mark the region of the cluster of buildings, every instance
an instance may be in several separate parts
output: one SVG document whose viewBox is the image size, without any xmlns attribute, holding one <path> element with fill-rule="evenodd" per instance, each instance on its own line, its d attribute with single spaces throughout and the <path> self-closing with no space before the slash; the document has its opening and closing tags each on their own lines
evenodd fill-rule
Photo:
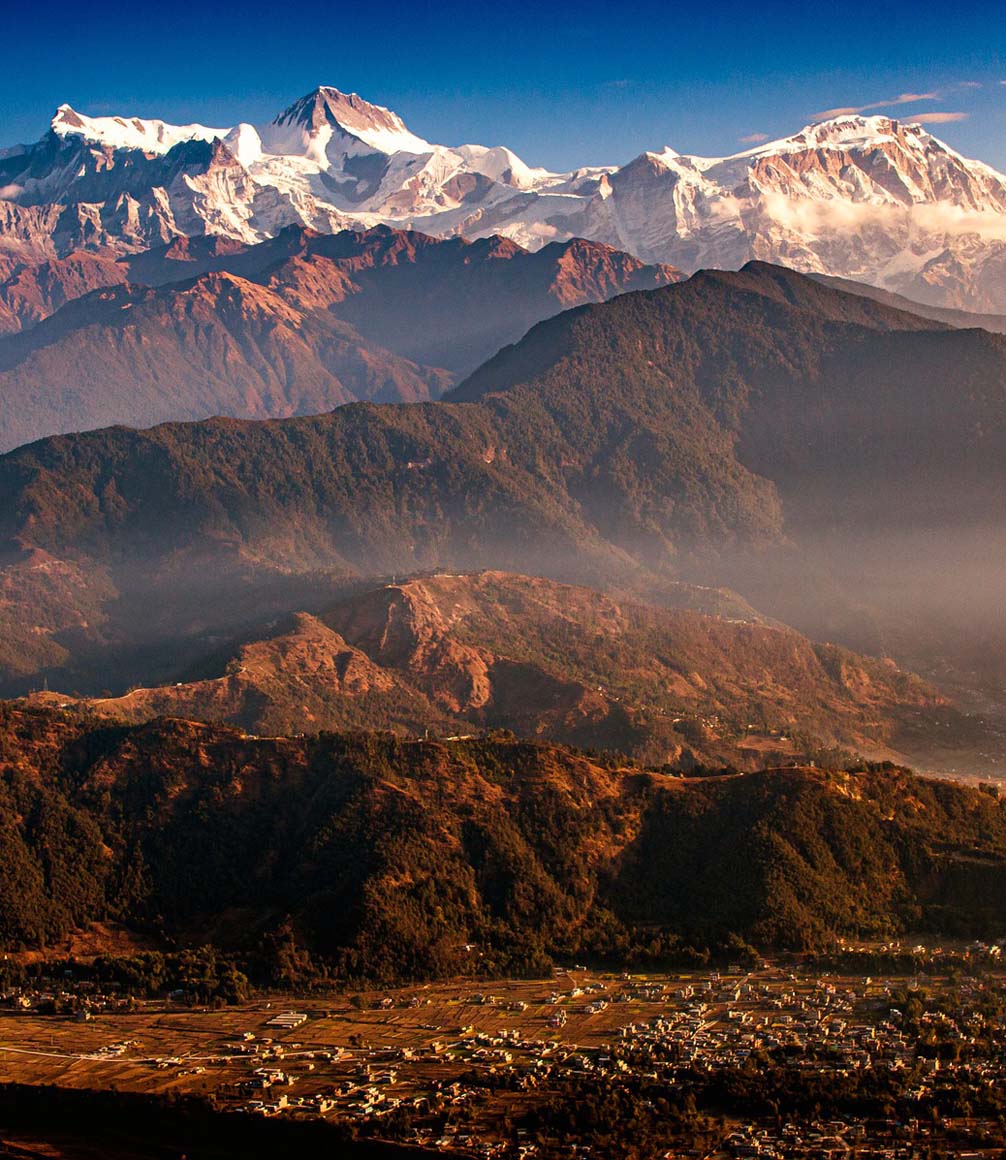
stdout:
<svg viewBox="0 0 1006 1160">
<path fill-rule="evenodd" d="M 264 1115 L 318 1113 L 356 1120 L 379 1136 L 381 1121 L 400 1108 L 409 1112 L 409 1141 L 484 1156 L 534 1156 L 536 1142 L 496 1136 L 491 1128 L 476 1129 L 460 1110 L 485 1099 L 487 1088 L 533 1099 L 559 1088 L 563 1079 L 584 1075 L 619 1083 L 656 1083 L 670 1092 L 720 1069 L 742 1069 L 753 1057 L 783 1059 L 795 1070 L 842 1076 L 868 1070 L 901 1073 L 908 1097 L 923 1100 L 948 1082 L 958 1064 L 945 1058 L 950 1044 L 962 1053 L 990 1034 L 988 1011 L 1000 996 L 1006 1009 L 1006 979 L 972 978 L 954 984 L 952 1009 L 941 1009 L 937 1000 L 947 980 L 822 976 L 765 965 L 754 973 L 733 970 L 673 978 L 573 977 L 531 999 L 470 992 L 463 1003 L 493 1010 L 491 1027 L 482 1016 L 452 1028 L 420 1024 L 440 1036 L 411 1046 L 362 1046 L 330 1056 L 342 1077 L 323 1092 L 297 1098 L 288 1093 L 295 1078 L 274 1063 L 279 1050 L 303 1072 L 307 1058 L 299 1044 L 243 1043 L 254 1073 L 240 1093 L 245 1111 Z M 718 1151 L 721 1156 L 773 1159 L 855 1156 L 891 1160 L 912 1155 L 905 1125 L 893 1120 L 847 1118 L 803 1123 L 725 1125 Z M 968 1060 L 969 1073 L 990 1084 L 1006 1084 L 1006 1022 L 998 1030 L 1003 1052 L 980 1063 Z M 378 1003 L 378 1010 L 417 1006 L 416 999 Z M 933 1130 L 916 1120 L 909 1137 L 917 1142 Z M 908 1014 L 898 1006 L 907 994 L 921 1009 Z M 623 1011 L 633 1017 L 623 1023 L 616 1017 Z M 510 1013 L 515 1025 L 503 1025 Z"/>
<path fill-rule="evenodd" d="M 528 1134 L 515 1113 L 581 1079 L 680 1094 L 722 1073 L 761 1068 L 767 1059 L 793 1072 L 836 1078 L 883 1074 L 895 1081 L 902 1117 L 814 1116 L 721 1124 L 712 1155 L 750 1160 L 809 1160 L 816 1157 L 903 1160 L 934 1144 L 942 1126 L 927 1112 L 945 1092 L 965 1085 L 979 1107 L 982 1093 L 1006 1088 L 1006 978 L 996 948 L 977 944 L 951 953 L 913 948 L 915 973 L 908 976 L 828 973 L 771 963 L 671 976 L 597 975 L 582 968 L 557 974 L 551 982 L 502 984 L 497 994 L 470 989 L 436 1000 L 438 1021 L 426 1022 L 432 999 L 404 995 L 369 1000 L 365 1010 L 342 1014 L 341 1047 L 324 1041 L 338 1037 L 323 1013 L 306 1009 L 264 1014 L 254 1030 L 232 1032 L 203 1049 L 143 1058 L 137 1040 L 121 1038 L 82 1058 L 128 1060 L 204 1081 L 229 1108 L 260 1116 L 325 1116 L 355 1122 L 364 1133 L 482 1157 L 532 1160 L 542 1143 Z M 114 1011 L 124 996 L 15 988 L 0 996 L 10 1013 Z M 964 1130 L 964 1140 L 982 1139 L 978 1112 Z M 953 1154 L 992 1155 L 963 1144 Z M 372 1043 L 383 1027 L 393 1042 Z M 444 1019 L 449 1006 L 457 1021 Z"/>
</svg>

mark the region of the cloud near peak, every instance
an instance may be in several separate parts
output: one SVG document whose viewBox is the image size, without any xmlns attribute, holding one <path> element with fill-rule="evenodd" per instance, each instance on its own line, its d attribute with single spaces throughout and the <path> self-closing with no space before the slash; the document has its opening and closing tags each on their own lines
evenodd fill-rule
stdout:
<svg viewBox="0 0 1006 1160">
<path fill-rule="evenodd" d="M 911 117 L 911 121 L 915 123 L 926 124 L 939 124 L 957 122 L 964 120 L 970 115 L 965 112 L 930 112 L 918 114 Z"/>
<path fill-rule="evenodd" d="M 937 92 L 928 92 L 924 93 L 904 92 L 893 98 L 854 106 L 837 107 L 814 114 L 815 120 L 827 120 L 835 117 L 859 114 L 870 110 L 887 108 L 929 100 L 938 100 L 941 95 Z"/>
</svg>

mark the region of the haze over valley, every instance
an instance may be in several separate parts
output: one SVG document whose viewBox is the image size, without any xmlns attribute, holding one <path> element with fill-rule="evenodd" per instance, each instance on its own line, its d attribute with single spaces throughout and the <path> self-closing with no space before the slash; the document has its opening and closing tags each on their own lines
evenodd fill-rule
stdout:
<svg viewBox="0 0 1006 1160">
<path fill-rule="evenodd" d="M 127 24 L 151 69 L 146 96 L 109 38 L 107 83 L 95 81 L 93 25 L 68 21 L 66 49 L 37 37 L 38 75 L 21 76 L 0 171 L 0 1156 L 57 1160 L 310 1156 L 632 1160 L 1003 1155 L 1006 907 L 1006 175 L 993 163 L 1003 93 L 992 18 L 979 45 L 966 13 L 947 14 L 863 12 L 805 43 L 805 16 L 729 5 L 713 35 L 708 12 L 649 12 L 646 43 L 587 3 L 559 29 L 553 16 L 478 11 L 430 22 L 392 2 L 379 21 L 321 10 L 307 32 L 253 6 L 218 28 L 131 11 Z M 302 75 L 317 62 L 404 102 L 321 85 Z M 485 118 L 487 146 L 458 141 Z M 677 122 L 686 152 L 659 140 Z"/>
</svg>

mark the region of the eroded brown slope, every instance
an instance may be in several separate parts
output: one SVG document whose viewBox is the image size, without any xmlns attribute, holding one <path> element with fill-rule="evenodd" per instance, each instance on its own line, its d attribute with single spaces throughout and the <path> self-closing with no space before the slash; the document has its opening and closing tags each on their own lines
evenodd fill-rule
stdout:
<svg viewBox="0 0 1006 1160">
<path fill-rule="evenodd" d="M 101 713 L 137 722 L 168 714 L 236 724 L 256 732 L 301 732 L 350 726 L 389 727 L 410 733 L 508 728 L 521 735 L 625 751 L 659 764 L 730 763 L 753 769 L 770 757 L 788 760 L 824 745 L 887 755 L 900 743 L 906 721 L 925 719 L 935 733 L 950 710 L 934 690 L 889 662 L 867 659 L 830 645 L 816 645 L 784 626 L 640 604 L 537 578 L 492 572 L 473 575 L 440 575 L 377 587 L 342 601 L 319 617 L 300 614 L 282 630 L 244 645 L 218 676 L 89 702 Z"/>
</svg>

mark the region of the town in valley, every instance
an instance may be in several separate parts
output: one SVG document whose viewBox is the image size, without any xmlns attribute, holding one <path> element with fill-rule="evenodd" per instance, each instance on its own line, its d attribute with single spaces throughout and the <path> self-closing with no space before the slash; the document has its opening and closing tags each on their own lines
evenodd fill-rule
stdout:
<svg viewBox="0 0 1006 1160">
<path fill-rule="evenodd" d="M 831 963 L 790 958 L 658 974 L 558 968 L 551 979 L 439 982 L 385 991 L 263 995 L 233 1006 L 199 1006 L 182 991 L 149 1000 L 73 978 L 71 969 L 3 993 L 0 1020 L 0 1083 L 200 1096 L 220 1112 L 272 1119 L 320 1119 L 351 1128 L 354 1138 L 397 1141 L 469 1157 L 587 1157 L 606 1130 L 637 1132 L 649 1155 L 664 1157 L 859 1157 L 1002 1156 L 1006 1067 L 1006 970 L 999 945 L 975 943 L 956 947 L 844 947 Z M 589 1105 L 600 1117 L 589 1134 L 576 1118 Z"/>
</svg>

